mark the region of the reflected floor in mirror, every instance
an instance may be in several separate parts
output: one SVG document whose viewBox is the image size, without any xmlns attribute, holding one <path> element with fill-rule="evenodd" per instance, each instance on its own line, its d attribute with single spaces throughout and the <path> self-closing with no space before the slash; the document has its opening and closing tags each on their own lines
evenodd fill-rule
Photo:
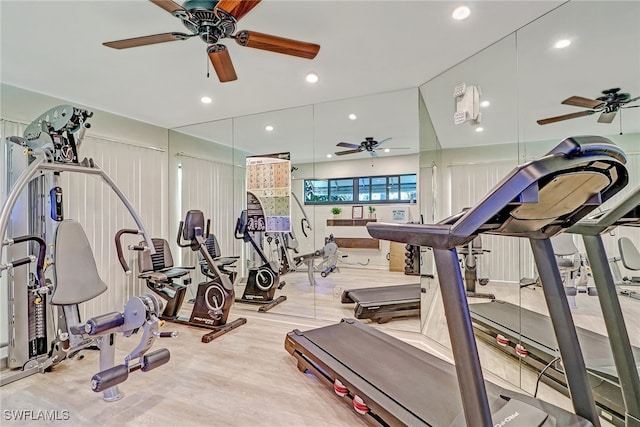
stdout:
<svg viewBox="0 0 640 427">
<path fill-rule="evenodd" d="M 343 318 L 354 318 L 355 303 L 343 304 L 341 300 L 342 291 L 364 288 L 411 284 L 418 283 L 421 279 L 417 276 L 409 276 L 402 273 L 360 268 L 340 267 L 340 272 L 334 272 L 323 278 L 318 271 L 315 275 L 316 286 L 311 286 L 306 268 L 281 276 L 281 280 L 286 282 L 284 288 L 276 292 L 276 296 L 286 294 L 287 300 L 273 308 L 268 312 L 325 320 L 338 321 Z M 385 323 L 379 324 L 374 321 L 363 319 L 363 322 L 386 329 L 392 329 L 410 332 L 419 332 L 420 318 L 416 317 L 397 318 Z M 239 303 L 234 306 L 238 309 L 256 311 L 257 307 L 252 305 Z M 236 296 L 242 295 L 243 286 L 236 286 Z"/>
</svg>

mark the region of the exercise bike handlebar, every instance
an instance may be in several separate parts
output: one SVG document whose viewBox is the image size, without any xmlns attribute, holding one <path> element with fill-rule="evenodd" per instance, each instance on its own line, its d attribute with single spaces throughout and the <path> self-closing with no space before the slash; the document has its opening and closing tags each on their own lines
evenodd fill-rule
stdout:
<svg viewBox="0 0 640 427">
<path fill-rule="evenodd" d="M 115 238 L 115 242 L 117 253 L 118 259 L 126 275 L 131 275 L 132 272 L 127 263 L 124 255 L 122 247 L 121 236 L 124 234 L 140 235 L 143 234 L 141 231 L 133 229 L 121 229 L 116 233 Z M 147 248 L 140 246 L 131 246 L 130 249 L 137 250 L 143 250 Z"/>
<path fill-rule="evenodd" d="M 38 257 L 30 256 L 24 257 L 10 262 L 6 264 L 0 264 L 0 271 L 10 268 L 15 268 L 36 261 L 36 277 L 38 282 L 38 286 L 43 286 L 44 282 L 44 268 L 47 246 L 45 241 L 41 238 L 35 235 L 26 235 L 14 238 L 5 242 L 5 244 L 15 244 L 30 241 L 36 242 L 39 246 Z"/>
</svg>

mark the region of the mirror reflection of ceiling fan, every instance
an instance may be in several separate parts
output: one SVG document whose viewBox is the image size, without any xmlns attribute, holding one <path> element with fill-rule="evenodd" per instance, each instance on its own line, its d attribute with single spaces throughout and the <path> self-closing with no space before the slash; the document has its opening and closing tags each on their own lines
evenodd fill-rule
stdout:
<svg viewBox="0 0 640 427">
<path fill-rule="evenodd" d="M 366 137 L 364 141 L 359 144 L 354 144 L 343 142 L 338 143 L 337 146 L 339 147 L 350 148 L 347 150 L 334 153 L 339 156 L 358 153 L 364 152 L 368 152 L 372 157 L 376 157 L 378 152 L 374 151 L 379 148 L 382 144 L 391 140 L 391 137 L 384 139 L 378 142 L 372 137 Z M 409 149 L 409 147 L 395 147 L 393 148 L 389 147 L 384 150 L 390 150 Z"/>
<path fill-rule="evenodd" d="M 632 98 L 629 93 L 620 93 L 620 88 L 614 88 L 602 91 L 603 96 L 594 99 L 596 100 L 577 96 L 573 96 L 562 101 L 562 104 L 586 108 L 586 110 L 539 120 L 537 120 L 538 125 L 543 125 L 575 118 L 587 116 L 600 112 L 600 115 L 597 121 L 600 123 L 611 123 L 621 108 L 633 108 L 640 107 L 640 105 L 626 105 L 640 99 L 640 97 Z"/>
<path fill-rule="evenodd" d="M 245 30 L 236 32 L 236 23 L 262 1 L 259 0 L 186 0 L 182 6 L 170 0 L 149 0 L 153 3 L 181 20 L 190 33 L 171 32 L 120 40 L 103 43 L 105 46 L 117 49 L 123 49 L 171 41 L 184 40 L 197 36 L 207 44 L 207 53 L 220 81 L 225 82 L 236 80 L 237 76 L 229 54 L 225 45 L 217 43 L 222 39 L 227 38 L 234 39 L 239 45 L 309 59 L 313 59 L 319 51 L 319 45 L 252 31 Z"/>
</svg>

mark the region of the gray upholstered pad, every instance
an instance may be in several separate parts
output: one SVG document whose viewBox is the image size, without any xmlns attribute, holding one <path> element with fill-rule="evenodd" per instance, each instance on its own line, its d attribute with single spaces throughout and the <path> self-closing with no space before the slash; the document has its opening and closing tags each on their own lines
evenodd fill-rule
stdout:
<svg viewBox="0 0 640 427">
<path fill-rule="evenodd" d="M 631 240 L 626 237 L 621 237 L 618 242 L 621 259 L 625 268 L 636 271 L 636 270 L 640 270 L 640 254 L 638 250 Z"/>
<path fill-rule="evenodd" d="M 107 290 L 107 286 L 99 276 L 92 250 L 82 227 L 79 223 L 73 220 L 65 220 L 59 224 L 56 232 L 54 249 L 55 269 L 55 287 L 51 301 L 54 305 L 67 305 L 78 304 L 96 297 Z"/>
</svg>

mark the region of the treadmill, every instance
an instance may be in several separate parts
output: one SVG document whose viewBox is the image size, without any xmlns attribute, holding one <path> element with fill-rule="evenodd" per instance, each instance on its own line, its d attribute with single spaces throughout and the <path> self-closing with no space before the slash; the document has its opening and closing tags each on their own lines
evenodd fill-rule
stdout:
<svg viewBox="0 0 640 427">
<path fill-rule="evenodd" d="M 640 383 L 637 378 L 640 367 L 640 348 L 630 345 L 626 327 L 600 235 L 619 226 L 640 226 L 640 188 L 636 188 L 612 209 L 586 219 L 571 227 L 567 232 L 583 235 L 609 337 L 581 328 L 576 328 L 595 400 L 601 415 L 617 426 L 633 425 L 640 426 Z M 549 317 L 504 301 L 491 302 L 471 305 L 470 310 L 476 336 L 519 359 L 524 363 L 541 372 L 543 381 L 564 393 L 568 394 L 563 366 L 558 357 L 558 348 Z M 621 383 L 626 381 L 630 396 L 624 398 Z M 629 409 L 625 405 L 625 401 L 634 402 Z M 636 424 L 625 423 L 625 419 L 635 420 Z"/>
<path fill-rule="evenodd" d="M 344 304 L 355 303 L 354 312 L 354 317 L 358 319 L 369 319 L 381 323 L 385 323 L 393 319 L 420 316 L 420 309 L 421 293 L 425 292 L 420 283 L 412 284 L 362 288 L 358 289 L 344 290 L 341 296 L 341 302 Z"/>
<path fill-rule="evenodd" d="M 505 178 L 475 207 L 436 224 L 397 224 L 369 223 L 367 227 L 371 237 L 433 248 L 455 365 L 451 365 L 356 321 L 346 320 L 339 324 L 304 332 L 294 330 L 287 335 L 284 346 L 297 360 L 300 371 L 311 371 L 341 395 L 353 401 L 354 408 L 384 425 L 437 426 L 459 425 L 480 426 L 575 426 L 600 425 L 577 336 L 549 238 L 573 225 L 624 187 L 628 181 L 625 154 L 606 138 L 591 136 L 566 138 L 542 158 L 517 167 Z M 577 415 L 522 394 L 507 391 L 484 381 L 473 331 L 456 247 L 467 243 L 481 233 L 523 237 L 530 240 L 565 368 L 574 409 Z"/>
</svg>

